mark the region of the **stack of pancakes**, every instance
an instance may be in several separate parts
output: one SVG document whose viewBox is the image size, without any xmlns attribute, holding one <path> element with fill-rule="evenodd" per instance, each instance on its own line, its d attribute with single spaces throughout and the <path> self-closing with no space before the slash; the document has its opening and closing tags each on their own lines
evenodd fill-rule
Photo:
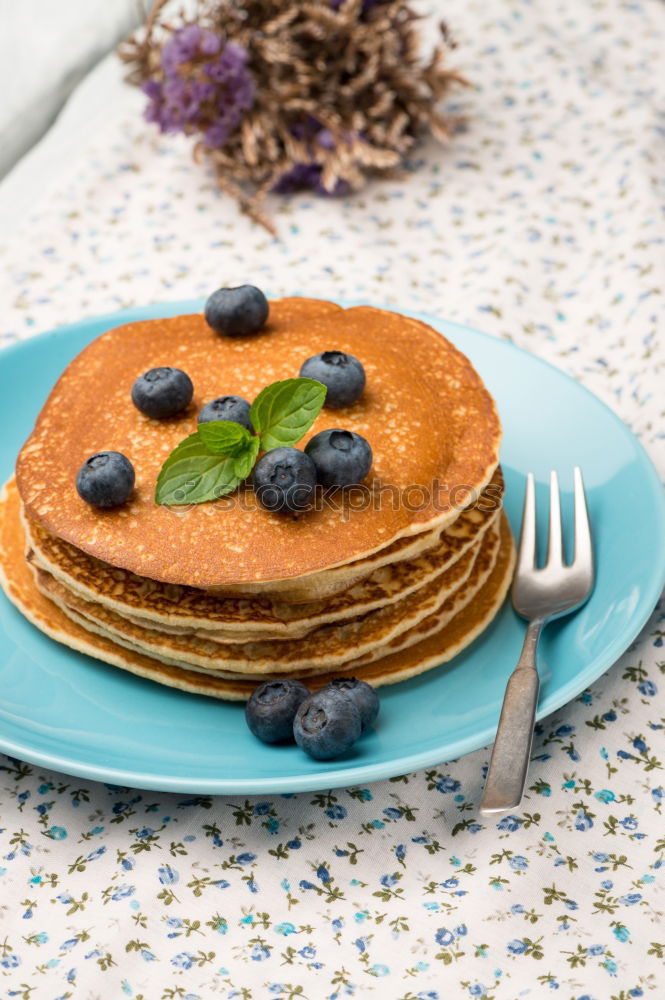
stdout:
<svg viewBox="0 0 665 1000">
<path fill-rule="evenodd" d="M 364 306 L 345 310 L 331 303 L 306 299 L 272 301 L 269 323 L 260 334 L 235 340 L 216 336 L 198 315 L 140 322 L 109 331 L 86 348 L 68 367 L 56 385 L 18 459 L 16 479 L 7 484 L 0 503 L 0 576 L 10 599 L 43 631 L 73 648 L 137 674 L 188 691 L 229 699 L 246 699 L 258 683 L 272 677 L 298 677 L 314 688 L 347 672 L 376 686 L 402 680 L 449 660 L 480 634 L 501 606 L 512 574 L 514 546 L 501 505 L 503 483 L 497 457 L 501 431 L 493 402 L 469 361 L 436 331 L 414 319 Z M 373 447 L 374 463 L 364 488 L 320 494 L 314 510 L 286 517 L 262 509 L 249 486 L 226 498 L 189 507 L 161 507 L 152 499 L 159 467 L 176 444 L 196 428 L 196 413 L 206 401 L 228 393 L 252 400 L 267 383 L 296 375 L 304 359 L 325 350 L 343 350 L 361 359 L 368 381 L 361 401 L 343 410 L 323 410 L 299 447 L 321 429 L 340 427 L 362 433 Z M 127 505 L 111 510 L 92 509 L 76 494 L 77 469 L 91 453 L 106 449 L 124 452 L 136 468 L 136 490 Z M 138 374 L 160 364 L 182 368 L 194 381 L 195 399 L 186 414 L 163 422 L 149 419 L 132 407 L 129 390 Z"/>
</svg>

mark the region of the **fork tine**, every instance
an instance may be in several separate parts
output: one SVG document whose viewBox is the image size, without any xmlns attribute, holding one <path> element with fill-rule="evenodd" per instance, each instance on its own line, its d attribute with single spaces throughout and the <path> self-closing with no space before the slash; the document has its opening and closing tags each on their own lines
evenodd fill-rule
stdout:
<svg viewBox="0 0 665 1000">
<path fill-rule="evenodd" d="M 525 491 L 516 573 L 532 570 L 536 564 L 536 521 L 535 498 L 535 481 L 533 473 L 528 473 Z"/>
<path fill-rule="evenodd" d="M 593 551 L 590 524 L 582 474 L 580 467 L 574 467 L 574 485 L 575 529 L 573 565 L 577 568 L 585 568 L 593 575 Z"/>
<path fill-rule="evenodd" d="M 549 527 L 547 558 L 546 565 L 554 564 L 562 566 L 562 538 L 560 496 L 557 472 L 553 470 L 550 474 L 550 504 Z"/>
</svg>

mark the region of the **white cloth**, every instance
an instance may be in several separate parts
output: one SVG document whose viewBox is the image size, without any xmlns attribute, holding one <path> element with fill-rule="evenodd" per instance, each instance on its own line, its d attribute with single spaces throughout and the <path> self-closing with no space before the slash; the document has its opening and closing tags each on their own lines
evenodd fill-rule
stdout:
<svg viewBox="0 0 665 1000">
<path fill-rule="evenodd" d="M 19 158 L 48 128 L 71 92 L 92 66 L 140 22 L 140 6 L 136 0 L 66 0 L 62 3 L 52 3 L 47 0 L 0 0 L 0 143 L 0 177 L 10 169 Z"/>
</svg>

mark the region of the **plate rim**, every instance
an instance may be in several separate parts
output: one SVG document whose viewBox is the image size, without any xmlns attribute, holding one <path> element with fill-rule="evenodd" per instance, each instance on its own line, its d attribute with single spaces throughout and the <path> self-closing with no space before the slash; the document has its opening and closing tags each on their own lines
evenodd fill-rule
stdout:
<svg viewBox="0 0 665 1000">
<path fill-rule="evenodd" d="M 429 767 L 439 766 L 493 743 L 496 727 L 491 726 L 447 744 L 443 758 L 432 748 L 399 758 L 399 769 L 395 759 L 306 773 L 252 779 L 227 777 L 216 779 L 159 775 L 147 770 L 130 772 L 119 768 L 89 764 L 27 746 L 0 733 L 0 753 L 67 774 L 114 785 L 157 791 L 197 794 L 233 794 L 294 793 L 341 787 L 377 781 Z M 652 614 L 665 585 L 665 493 L 657 471 L 642 442 L 608 404 L 585 385 L 543 358 L 512 342 L 433 313 L 375 305 L 425 322 L 445 324 L 446 334 L 451 328 L 483 338 L 509 351 L 515 351 L 572 384 L 595 405 L 600 406 L 632 444 L 657 514 L 654 551 L 661 553 L 660 566 L 656 565 L 630 621 L 609 643 L 602 658 L 602 668 L 593 662 L 550 694 L 539 704 L 535 719 L 540 720 L 565 705 L 614 665 L 635 640 Z M 0 367 L 7 356 L 33 349 L 40 340 L 69 335 L 101 323 L 108 324 L 108 328 L 141 319 L 200 312 L 205 300 L 197 298 L 132 306 L 109 313 L 90 316 L 7 344 L 0 351 Z M 370 303 L 340 298 L 332 300 L 347 308 Z"/>
</svg>

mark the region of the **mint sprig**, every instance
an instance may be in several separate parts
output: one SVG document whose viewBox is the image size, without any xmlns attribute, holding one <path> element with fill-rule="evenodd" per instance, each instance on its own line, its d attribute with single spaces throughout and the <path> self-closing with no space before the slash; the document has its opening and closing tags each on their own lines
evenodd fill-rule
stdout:
<svg viewBox="0 0 665 1000">
<path fill-rule="evenodd" d="M 312 425 L 323 405 L 327 389 L 321 382 L 305 378 L 294 378 L 273 383 L 262 390 L 250 408 L 250 418 L 256 434 L 234 421 L 213 421 L 200 424 L 195 432 L 178 444 L 165 461 L 158 476 L 155 493 L 155 503 L 173 505 L 197 504 L 217 499 L 233 491 L 252 471 L 260 450 L 266 451 L 296 444 Z"/>
<path fill-rule="evenodd" d="M 253 437 L 249 430 L 240 424 L 233 421 L 218 420 L 199 424 L 197 434 L 212 453 L 231 455 L 246 448 Z"/>
<path fill-rule="evenodd" d="M 234 490 L 241 481 L 234 468 L 235 458 L 211 452 L 197 431 L 178 444 L 164 463 L 158 477 L 155 492 L 155 500 L 158 504 L 177 505 L 194 504 L 216 499 Z"/>
<path fill-rule="evenodd" d="M 250 410 L 250 420 L 261 440 L 262 450 L 271 450 L 278 447 L 291 446 L 301 439 L 314 422 L 323 405 L 327 390 L 321 382 L 307 378 L 294 378 L 274 383 L 264 388 L 253 403 Z"/>
</svg>

